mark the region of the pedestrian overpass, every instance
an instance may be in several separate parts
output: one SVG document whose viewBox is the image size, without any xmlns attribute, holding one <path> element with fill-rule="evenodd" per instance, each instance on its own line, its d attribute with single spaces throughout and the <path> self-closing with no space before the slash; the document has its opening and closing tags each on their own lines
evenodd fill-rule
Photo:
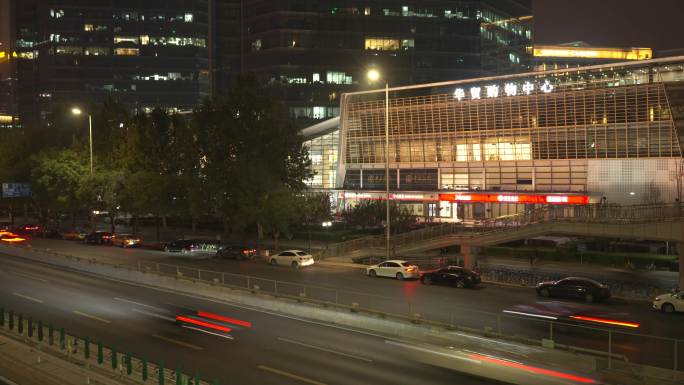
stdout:
<svg viewBox="0 0 684 385">
<path fill-rule="evenodd" d="M 404 255 L 456 245 L 460 245 L 466 267 L 472 267 L 475 263 L 477 247 L 499 244 L 548 234 L 645 240 L 676 242 L 679 255 L 679 277 L 680 287 L 684 287 L 684 204 L 637 205 L 633 206 L 607 205 L 596 204 L 583 206 L 546 207 L 514 215 L 484 220 L 473 224 L 450 223 L 431 226 L 417 230 L 392 236 L 390 240 L 391 255 Z M 331 245 L 323 252 L 322 257 L 344 257 L 355 258 L 369 256 L 386 256 L 386 236 L 372 236 Z"/>
</svg>

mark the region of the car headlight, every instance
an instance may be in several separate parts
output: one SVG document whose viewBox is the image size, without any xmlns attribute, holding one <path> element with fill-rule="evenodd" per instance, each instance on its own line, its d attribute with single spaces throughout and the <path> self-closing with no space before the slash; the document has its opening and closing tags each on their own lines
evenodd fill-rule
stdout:
<svg viewBox="0 0 684 385">
<path fill-rule="evenodd" d="M 657 297 L 653 300 L 656 301 L 661 301 L 662 300 L 661 297 Z"/>
</svg>

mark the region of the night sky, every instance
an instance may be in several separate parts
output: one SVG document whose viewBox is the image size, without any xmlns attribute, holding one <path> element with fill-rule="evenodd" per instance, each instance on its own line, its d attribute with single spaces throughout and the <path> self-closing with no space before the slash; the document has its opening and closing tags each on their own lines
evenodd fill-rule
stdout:
<svg viewBox="0 0 684 385">
<path fill-rule="evenodd" d="M 684 48 L 684 0 L 533 0 L 534 22 L 534 38 L 536 44 L 551 44 L 575 41 L 584 41 L 593 45 L 636 47 L 648 47 L 656 50 Z"/>
</svg>

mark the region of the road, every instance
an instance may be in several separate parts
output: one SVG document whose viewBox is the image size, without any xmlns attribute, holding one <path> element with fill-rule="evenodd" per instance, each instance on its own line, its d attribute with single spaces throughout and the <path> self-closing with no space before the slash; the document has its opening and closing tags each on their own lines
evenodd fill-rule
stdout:
<svg viewBox="0 0 684 385">
<path fill-rule="evenodd" d="M 154 362 L 162 360 L 168 368 L 181 367 L 192 373 L 196 370 L 207 378 L 217 378 L 224 384 L 434 384 L 495 384 L 500 382 L 454 371 L 446 367 L 491 374 L 496 373 L 503 378 L 517 378 L 516 383 L 535 384 L 573 384 L 576 380 L 567 380 L 567 374 L 552 376 L 547 370 L 535 372 L 527 366 L 511 368 L 510 362 L 491 357 L 497 350 L 452 352 L 446 347 L 416 345 L 412 343 L 377 335 L 194 297 L 141 287 L 47 266 L 0 254 L 0 303 L 3 307 L 64 328 L 71 334 L 116 347 L 119 351 L 145 357 Z M 174 321 L 175 315 L 188 314 L 190 310 L 207 312 L 242 321 L 243 326 L 234 326 L 229 334 L 184 328 Z M 454 359 L 453 353 L 466 357 Z"/>
<path fill-rule="evenodd" d="M 135 265 L 141 260 L 180 265 L 318 287 L 315 291 L 309 288 L 307 295 L 312 297 L 324 292 L 331 293 L 338 289 L 337 300 L 346 303 L 355 302 L 390 312 L 404 314 L 418 313 L 426 318 L 481 329 L 488 327 L 506 334 L 538 338 L 548 337 L 552 332 L 555 342 L 608 351 L 608 328 L 612 329 L 613 352 L 625 354 L 631 361 L 672 368 L 674 356 L 673 338 L 684 340 L 684 331 L 681 327 L 682 315 L 668 315 L 653 311 L 648 303 L 633 303 L 621 301 L 610 301 L 606 303 L 590 304 L 574 301 L 538 299 L 532 289 L 487 285 L 471 290 L 458 290 L 450 287 L 426 286 L 417 281 L 399 281 L 381 278 L 371 279 L 357 269 L 317 266 L 301 269 L 268 266 L 263 260 L 243 262 L 206 259 L 202 260 L 182 258 L 175 255 L 152 250 L 136 249 L 122 249 L 104 246 L 90 246 L 75 242 L 56 240 L 32 239 L 34 247 L 46 248 L 84 258 L 95 257 L 114 262 Z M 588 322 L 577 322 L 583 328 L 555 326 L 553 332 L 544 318 L 522 316 L 517 313 L 558 316 L 577 315 L 637 323 L 641 325 L 636 329 Z M 635 337 L 622 332 L 652 335 L 665 339 Z M 680 357 L 679 367 L 684 367 L 684 358 Z M 302 289 L 289 285 L 294 292 Z M 684 341 L 678 348 L 684 349 Z"/>
</svg>

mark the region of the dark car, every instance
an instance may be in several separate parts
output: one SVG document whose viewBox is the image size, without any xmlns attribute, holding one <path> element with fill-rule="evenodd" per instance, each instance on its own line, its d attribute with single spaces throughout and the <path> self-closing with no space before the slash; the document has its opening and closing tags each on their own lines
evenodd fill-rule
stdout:
<svg viewBox="0 0 684 385">
<path fill-rule="evenodd" d="M 481 280 L 479 273 L 473 271 L 468 269 L 457 266 L 448 266 L 434 271 L 422 273 L 420 280 L 424 284 L 438 284 L 454 286 L 460 288 L 471 287 L 479 284 Z"/>
<path fill-rule="evenodd" d="M 599 283 L 591 279 L 575 277 L 568 277 L 557 281 L 541 282 L 536 287 L 537 294 L 543 297 L 548 297 L 571 298 L 582 299 L 588 302 L 601 301 L 610 298 L 611 295 L 610 290 L 607 286 Z"/>
<path fill-rule="evenodd" d="M 104 231 L 95 231 L 88 234 L 84 239 L 85 243 L 90 244 L 111 244 L 111 233 Z"/>
<path fill-rule="evenodd" d="M 217 250 L 216 255 L 217 258 L 242 260 L 249 259 L 251 260 L 255 258 L 257 254 L 257 250 L 254 248 L 237 245 L 223 245 Z"/>
</svg>

